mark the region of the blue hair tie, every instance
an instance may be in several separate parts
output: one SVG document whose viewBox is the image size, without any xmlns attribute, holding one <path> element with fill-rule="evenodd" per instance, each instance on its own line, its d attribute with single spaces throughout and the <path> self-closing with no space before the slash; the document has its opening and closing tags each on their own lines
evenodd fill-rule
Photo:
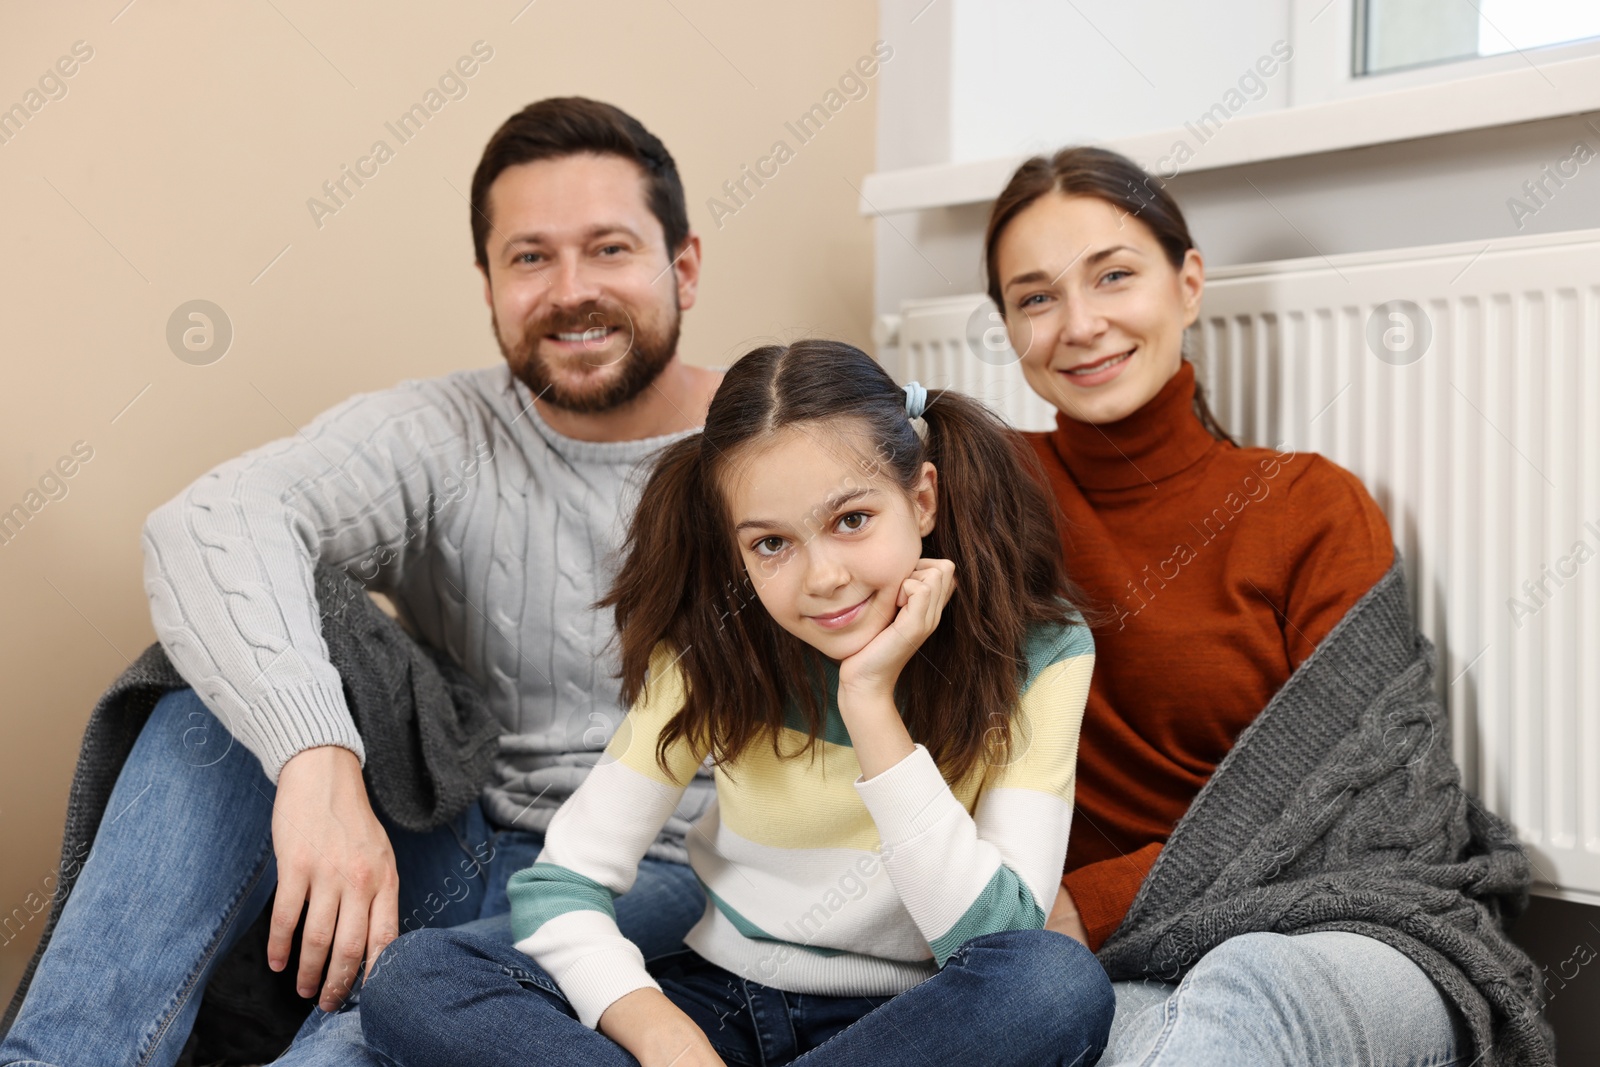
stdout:
<svg viewBox="0 0 1600 1067">
<path fill-rule="evenodd" d="M 926 407 L 928 391 L 920 382 L 912 381 L 904 386 L 906 412 L 909 419 L 916 419 L 922 417 Z"/>
</svg>

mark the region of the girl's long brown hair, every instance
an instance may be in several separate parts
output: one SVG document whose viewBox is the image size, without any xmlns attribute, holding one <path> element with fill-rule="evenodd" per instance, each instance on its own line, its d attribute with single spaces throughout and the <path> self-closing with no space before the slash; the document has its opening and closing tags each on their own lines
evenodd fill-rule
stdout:
<svg viewBox="0 0 1600 1067">
<path fill-rule="evenodd" d="M 1004 317 L 1005 309 L 997 266 L 997 247 L 1004 230 L 1022 210 L 1049 192 L 1098 198 L 1143 223 L 1159 243 L 1174 269 L 1181 268 L 1188 250 L 1196 247 L 1178 204 L 1165 189 L 1165 184 L 1119 153 L 1101 148 L 1077 146 L 1061 149 L 1051 157 L 1035 156 L 1021 164 L 993 205 L 986 229 L 984 246 L 988 294 Z M 1194 395 L 1194 412 L 1208 432 L 1218 440 L 1237 445 L 1210 410 L 1203 387 L 1197 380 Z"/>
<path fill-rule="evenodd" d="M 894 693 L 910 735 L 927 748 L 949 783 L 1008 756 L 1011 723 L 1025 675 L 1025 638 L 1036 623 L 1079 624 L 1080 597 L 1065 574 L 1053 503 L 1031 448 L 982 404 L 957 392 L 929 390 L 924 443 L 907 417 L 904 392 L 872 358 L 850 345 L 821 339 L 756 348 L 731 367 L 715 395 L 703 431 L 668 445 L 648 479 L 628 531 L 618 580 L 597 607 L 614 607 L 621 648 L 621 695 L 630 704 L 640 696 L 652 650 L 665 641 L 687 681 L 687 701 L 658 739 L 657 758 L 665 771 L 667 748 L 682 738 L 706 746 L 717 763 L 732 763 L 753 741 L 769 739 L 776 753 L 787 705 L 797 708 L 814 743 L 824 728 L 824 704 L 818 698 L 825 662 L 821 654 L 776 625 L 758 600 L 734 541 L 732 516 L 721 487 L 731 459 L 747 446 L 787 427 L 806 423 L 847 443 L 851 431 L 863 432 L 873 455 L 862 457 L 864 480 L 884 476 L 909 494 L 925 460 L 938 470 L 935 527 L 923 542 L 923 557 L 949 559 L 955 564 L 955 588 L 937 627 L 902 671 Z"/>
</svg>

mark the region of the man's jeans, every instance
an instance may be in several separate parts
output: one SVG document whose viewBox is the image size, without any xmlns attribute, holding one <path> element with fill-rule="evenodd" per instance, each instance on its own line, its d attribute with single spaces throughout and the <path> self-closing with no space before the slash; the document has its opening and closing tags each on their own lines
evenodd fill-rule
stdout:
<svg viewBox="0 0 1600 1067">
<path fill-rule="evenodd" d="M 270 901 L 277 879 L 270 827 L 275 790 L 254 756 L 238 744 L 189 687 L 162 696 L 121 771 L 97 836 L 30 987 L 29 996 L 0 1049 L 0 1064 L 170 1067 L 182 1052 L 211 971 Z M 429 834 L 411 834 L 386 823 L 399 871 L 401 930 L 475 922 L 474 929 L 510 944 L 506 886 L 511 874 L 532 862 L 543 843 L 539 834 L 493 828 L 475 803 L 453 824 Z M 703 912 L 704 897 L 686 865 L 645 860 L 632 891 L 615 901 L 619 924 L 650 958 L 682 950 L 682 936 Z M 357 995 L 331 1015 L 315 1008 L 279 1064 L 378 1064 L 362 1044 Z"/>
<path fill-rule="evenodd" d="M 1104 1046 L 1114 1006 L 1111 984 L 1095 957 L 1081 944 L 1051 930 L 1021 930 L 978 936 L 957 950 L 938 973 L 894 998 L 786 993 L 733 975 L 688 950 L 655 960 L 648 965 L 664 994 L 696 1023 L 728 1067 L 893 1067 L 935 1064 L 980 1064 L 990 1067 L 1082 1067 L 1093 1062 Z M 498 939 L 462 930 L 426 929 L 400 937 L 394 963 L 381 963 L 363 989 L 363 1024 L 370 1046 L 383 1061 L 405 1067 L 544 1067 L 637 1067 L 637 1060 L 619 1045 L 579 1022 L 554 981 L 533 961 Z"/>
<path fill-rule="evenodd" d="M 1469 1041 L 1456 1013 L 1421 969 L 1402 953 L 1374 939 L 1346 932 L 1321 932 L 1290 936 L 1258 932 L 1229 939 L 1210 952 L 1177 984 L 1115 982 L 1116 1014 L 1102 1067 L 1273 1067 L 1279 1065 L 1302 1067 L 1447 1067 L 1467 1063 Z"/>
</svg>

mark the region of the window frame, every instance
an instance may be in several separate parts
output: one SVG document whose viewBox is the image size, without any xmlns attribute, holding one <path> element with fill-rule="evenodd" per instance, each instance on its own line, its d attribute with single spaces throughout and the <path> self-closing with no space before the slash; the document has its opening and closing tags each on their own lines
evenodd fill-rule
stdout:
<svg viewBox="0 0 1600 1067">
<path fill-rule="evenodd" d="M 1363 0 L 1290 0 L 1294 62 L 1289 65 L 1289 108 L 1368 97 L 1379 97 L 1395 91 L 1450 82 L 1459 82 L 1581 58 L 1600 55 L 1600 37 L 1496 55 L 1437 61 L 1373 74 L 1356 75 L 1358 6 Z M 1539 114 L 1539 88 L 1531 84 L 1525 92 L 1529 120 L 1561 113 L 1560 109 Z"/>
</svg>

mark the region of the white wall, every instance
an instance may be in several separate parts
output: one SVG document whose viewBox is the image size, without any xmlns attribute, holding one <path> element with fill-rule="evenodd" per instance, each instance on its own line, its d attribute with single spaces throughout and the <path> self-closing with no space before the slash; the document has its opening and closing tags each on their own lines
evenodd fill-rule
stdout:
<svg viewBox="0 0 1600 1067">
<path fill-rule="evenodd" d="M 944 7 L 952 25 L 950 162 L 1046 150 L 1067 142 L 1100 140 L 1134 132 L 1175 127 L 1194 119 L 1232 90 L 1243 98 L 1238 115 L 1287 103 L 1286 78 L 1260 76 L 1253 65 L 1289 32 L 1286 0 L 1144 0 L 1135 4 L 1110 0 L 1008 0 L 954 0 Z"/>
<path fill-rule="evenodd" d="M 1319 22 L 1309 23 L 1320 6 L 1296 0 L 1208 0 L 1204 5 L 1163 1 L 1118 5 L 1102 0 L 935 0 L 881 0 L 882 35 L 899 43 L 895 65 L 886 68 L 879 104 L 878 171 L 961 161 L 1138 134 L 1191 122 L 1223 97 L 1251 64 L 1287 35 L 1295 57 L 1270 78 L 1260 100 L 1245 100 L 1237 115 L 1283 105 L 1328 80 L 1303 68 L 1328 61 L 1329 40 L 1308 40 L 1305 23 L 1322 39 L 1348 0 L 1336 0 Z M 1600 160 L 1587 164 L 1532 216 L 1514 217 L 1507 204 L 1532 180 L 1583 142 L 1600 155 L 1600 118 L 1596 113 L 1179 175 L 1171 185 L 1211 266 L 1600 226 Z M 903 300 L 982 290 L 981 243 L 986 203 L 895 214 L 877 221 L 874 310 L 891 314 Z M 1416 80 L 1416 72 L 1395 77 L 1396 84 Z"/>
</svg>

